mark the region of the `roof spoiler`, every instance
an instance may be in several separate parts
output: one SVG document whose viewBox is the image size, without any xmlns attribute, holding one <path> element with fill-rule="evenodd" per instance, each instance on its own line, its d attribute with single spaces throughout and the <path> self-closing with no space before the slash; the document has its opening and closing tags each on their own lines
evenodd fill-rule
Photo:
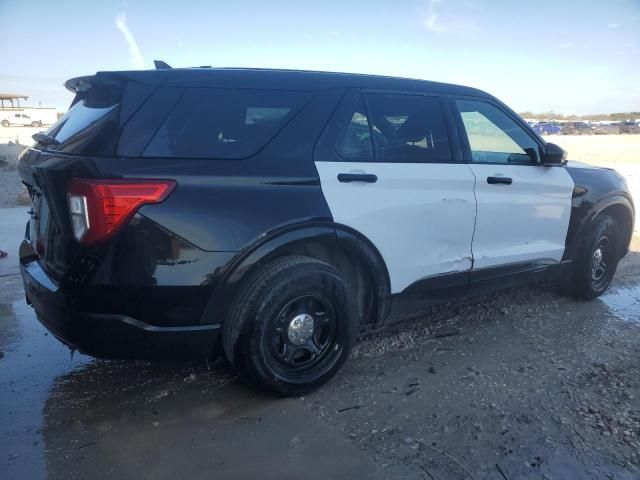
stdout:
<svg viewBox="0 0 640 480">
<path fill-rule="evenodd" d="M 78 77 L 67 80 L 64 84 L 65 88 L 71 92 L 75 94 L 88 90 L 91 86 L 92 81 L 95 79 L 95 76 L 86 76 L 82 77 Z"/>
<path fill-rule="evenodd" d="M 110 72 L 99 72 L 94 75 L 73 78 L 68 80 L 64 84 L 66 89 L 75 94 L 86 92 L 92 88 L 98 86 L 120 86 L 122 83 L 122 79 Z"/>
<path fill-rule="evenodd" d="M 166 69 L 172 69 L 172 67 L 165 62 L 161 60 L 154 60 L 154 63 L 155 69 L 159 70 Z"/>
</svg>

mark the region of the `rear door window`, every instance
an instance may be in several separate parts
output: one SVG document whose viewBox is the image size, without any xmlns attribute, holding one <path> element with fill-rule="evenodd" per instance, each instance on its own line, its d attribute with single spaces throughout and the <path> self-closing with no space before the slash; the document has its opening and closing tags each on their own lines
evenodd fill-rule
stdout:
<svg viewBox="0 0 640 480">
<path fill-rule="evenodd" d="M 279 131 L 311 97 L 310 92 L 266 90 L 211 88 L 193 88 L 187 90 L 182 98 L 157 131 L 143 153 L 144 157 L 240 159 L 253 155 L 275 136 Z"/>
<path fill-rule="evenodd" d="M 376 160 L 380 162 L 389 162 L 406 163 L 417 162 L 436 163 L 452 161 L 452 154 L 446 126 L 446 121 L 439 97 L 420 95 L 392 94 L 372 93 L 365 96 L 368 108 L 369 120 L 375 153 Z"/>
<path fill-rule="evenodd" d="M 352 115 L 350 121 L 338 142 L 337 150 L 341 158 L 347 161 L 358 161 L 365 162 L 374 160 L 373 146 L 371 138 L 371 132 L 369 124 L 367 112 L 362 98 L 360 98 Z"/>
</svg>

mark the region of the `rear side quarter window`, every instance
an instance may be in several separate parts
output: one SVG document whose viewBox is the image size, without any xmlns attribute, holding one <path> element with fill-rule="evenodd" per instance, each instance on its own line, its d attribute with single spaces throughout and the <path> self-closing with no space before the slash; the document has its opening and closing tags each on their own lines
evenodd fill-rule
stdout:
<svg viewBox="0 0 640 480">
<path fill-rule="evenodd" d="M 186 91 L 176 106 L 159 128 L 143 153 L 144 157 L 240 159 L 253 155 L 271 140 L 311 97 L 310 92 L 246 89 L 210 88 L 191 88 Z"/>
</svg>

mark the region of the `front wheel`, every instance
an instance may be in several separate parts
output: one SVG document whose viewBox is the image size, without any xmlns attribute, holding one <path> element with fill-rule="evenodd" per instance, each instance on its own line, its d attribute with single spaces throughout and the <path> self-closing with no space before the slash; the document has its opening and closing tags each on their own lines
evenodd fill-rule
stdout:
<svg viewBox="0 0 640 480">
<path fill-rule="evenodd" d="M 573 269 L 573 276 L 571 284 L 571 293 L 577 298 L 587 300 L 592 299 L 602 294 L 609 286 L 615 273 L 620 256 L 620 249 L 621 245 L 619 227 L 615 219 L 607 215 L 603 215 L 595 219 L 594 224 L 580 245 Z"/>
<path fill-rule="evenodd" d="M 224 324 L 223 343 L 226 357 L 244 379 L 266 391 L 285 396 L 301 395 L 328 381 L 339 369 L 348 357 L 357 335 L 357 315 L 353 298 L 340 272 L 330 265 L 308 257 L 292 256 L 277 259 L 265 265 L 252 275 L 240 291 Z"/>
<path fill-rule="evenodd" d="M 4 119 L 1 123 L 2 127 L 6 127 L 5 128 L 10 126 L 10 125 L 9 121 L 5 120 Z"/>
</svg>

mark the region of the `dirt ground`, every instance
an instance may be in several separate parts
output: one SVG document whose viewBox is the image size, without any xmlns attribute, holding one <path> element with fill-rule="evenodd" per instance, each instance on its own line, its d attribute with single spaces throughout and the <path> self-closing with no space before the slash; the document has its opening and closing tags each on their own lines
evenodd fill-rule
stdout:
<svg viewBox="0 0 640 480">
<path fill-rule="evenodd" d="M 569 159 L 574 160 L 578 160 L 589 164 L 600 165 L 604 164 L 611 165 L 640 163 L 640 135 L 623 134 L 621 135 L 550 135 L 545 137 L 545 140 L 555 143 L 567 150 L 569 154 Z"/>
<path fill-rule="evenodd" d="M 495 294 L 446 307 L 440 313 L 401 327 L 395 334 L 366 339 L 358 346 L 340 381 L 314 395 L 306 406 L 374 458 L 390 478 L 484 479 L 517 478 L 573 479 L 640 478 L 640 288 L 640 239 L 636 236 L 633 253 L 622 263 L 613 290 L 600 300 L 582 303 L 557 295 L 545 284 Z"/>
<path fill-rule="evenodd" d="M 505 291 L 431 309 L 408 303 L 396 305 L 397 311 L 410 312 L 412 318 L 384 332 L 362 338 L 343 370 L 329 384 L 304 398 L 282 400 L 264 396 L 239 383 L 222 360 L 211 364 L 98 361 L 69 351 L 44 331 L 25 302 L 20 276 L 10 272 L 0 277 L 0 478 L 194 478 L 351 479 L 364 478 L 461 480 L 570 479 L 640 479 L 640 236 L 635 235 L 630 253 L 621 263 L 610 291 L 595 301 L 579 302 L 556 294 L 551 284 L 541 284 Z M 557 143 L 572 151 L 563 139 L 583 145 L 606 137 L 559 137 Z"/>
<path fill-rule="evenodd" d="M 415 319 L 361 340 L 348 363 L 335 379 L 308 397 L 284 400 L 265 397 L 238 383 L 224 363 L 170 364 L 95 360 L 70 352 L 47 334 L 25 304 L 19 275 L 2 278 L 0 305 L 0 478 L 275 478 L 534 479 L 640 479 L 640 237 L 635 237 L 633 251 L 623 260 L 610 292 L 597 301 L 579 302 L 555 294 L 546 283 L 498 293 L 426 311 L 415 305 Z"/>
</svg>

